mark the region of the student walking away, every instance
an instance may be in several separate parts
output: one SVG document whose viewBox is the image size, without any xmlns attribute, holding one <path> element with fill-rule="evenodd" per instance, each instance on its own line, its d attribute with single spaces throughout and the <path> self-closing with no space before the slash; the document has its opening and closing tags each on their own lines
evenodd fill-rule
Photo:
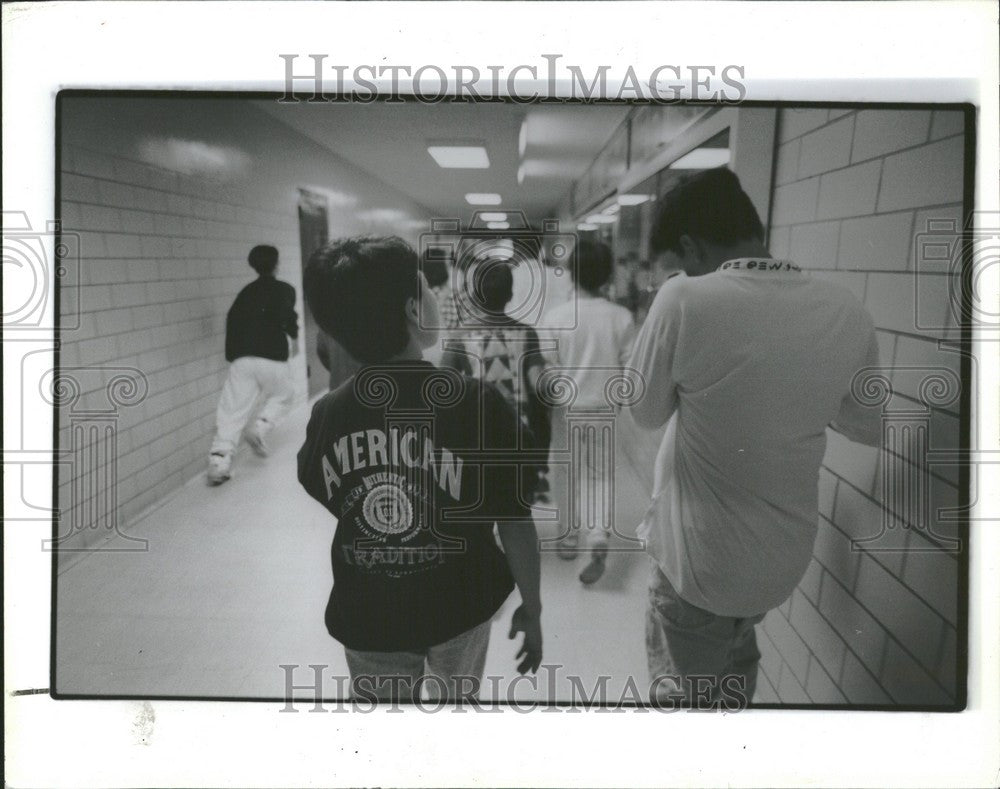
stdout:
<svg viewBox="0 0 1000 789">
<path fill-rule="evenodd" d="M 519 418 L 520 448 L 547 454 L 550 438 L 550 421 L 548 411 L 537 395 L 537 381 L 545 365 L 536 331 L 530 326 L 507 315 L 505 311 L 513 296 L 513 271 L 509 260 L 487 259 L 474 264 L 466 279 L 469 307 L 477 314 L 467 316 L 468 333 L 463 338 L 446 341 L 440 364 L 487 381 L 497 387 L 514 406 Z M 547 460 L 538 458 L 522 466 L 522 496 L 528 501 L 545 494 Z"/>
<path fill-rule="evenodd" d="M 356 376 L 315 403 L 298 460 L 298 478 L 307 492 L 328 509 L 337 522 L 331 555 L 334 584 L 324 616 L 329 633 L 344 645 L 355 696 L 385 700 L 414 698 L 425 685 L 430 696 L 449 699 L 468 698 L 478 692 L 489 642 L 490 620 L 517 584 L 522 602 L 513 615 L 509 636 L 524 632 L 518 671 L 536 671 L 542 658 L 537 537 L 528 506 L 517 498 L 517 470 L 509 462 L 517 416 L 494 386 L 430 365 L 421 356 L 437 342 L 440 315 L 412 248 L 398 237 L 339 240 L 313 254 L 305 271 L 305 296 L 319 326 L 365 365 Z"/>
<path fill-rule="evenodd" d="M 645 396 L 630 409 L 638 425 L 656 429 L 673 416 L 658 456 L 653 501 L 639 531 L 653 560 L 646 633 L 648 662 L 656 701 L 691 702 L 704 691 L 695 678 L 712 676 L 714 700 L 722 694 L 752 701 L 759 659 L 754 625 L 787 599 L 802 578 L 812 554 L 818 519 L 818 472 L 824 453 L 828 425 L 855 441 L 877 446 L 880 432 L 879 410 L 862 407 L 851 394 L 852 380 L 861 369 L 879 363 L 873 320 L 850 291 L 804 272 L 792 261 L 772 259 L 763 242 L 763 229 L 755 208 L 731 171 L 717 168 L 688 177 L 665 197 L 651 238 L 653 249 L 686 273 L 668 280 L 657 293 L 629 364 L 646 377 Z"/>
<path fill-rule="evenodd" d="M 248 257 L 249 264 L 260 276 L 240 291 L 227 315 L 225 353 L 231 367 L 217 407 L 216 432 L 210 451 L 208 478 L 210 484 L 218 485 L 231 478 L 233 456 L 259 398 L 264 396 L 264 402 L 253 425 L 245 433 L 245 438 L 255 453 L 263 457 L 268 455 L 267 435 L 288 411 L 295 395 L 288 368 L 289 340 L 297 341 L 298 329 L 294 287 L 274 277 L 278 262 L 278 250 L 272 246 L 261 245 L 253 248 Z"/>
<path fill-rule="evenodd" d="M 577 264 L 574 273 L 574 292 L 569 301 L 555 307 L 543 318 L 543 332 L 556 348 L 546 352 L 549 362 L 574 381 L 578 393 L 571 407 L 578 412 L 606 412 L 611 406 L 605 394 L 609 381 L 621 375 L 635 337 L 635 326 L 631 313 L 625 308 L 608 300 L 601 293 L 613 274 L 612 254 L 608 245 L 581 239 L 577 246 Z M 559 556 L 569 560 L 576 558 L 581 531 L 585 532 L 585 544 L 589 550 L 590 561 L 578 577 L 586 586 L 595 583 L 604 573 L 614 504 L 610 491 L 614 447 L 605 446 L 608 439 L 605 422 L 596 421 L 592 424 L 577 423 L 579 448 L 571 466 L 573 497 L 569 530 L 558 545 Z M 575 328 L 564 331 L 550 331 L 550 327 L 573 325 L 575 311 Z"/>
<path fill-rule="evenodd" d="M 454 329 L 459 327 L 460 323 L 458 308 L 451 282 L 451 278 L 448 265 L 445 258 L 430 254 L 430 250 L 424 254 L 422 261 L 422 270 L 430 288 L 437 300 L 442 329 Z"/>
</svg>

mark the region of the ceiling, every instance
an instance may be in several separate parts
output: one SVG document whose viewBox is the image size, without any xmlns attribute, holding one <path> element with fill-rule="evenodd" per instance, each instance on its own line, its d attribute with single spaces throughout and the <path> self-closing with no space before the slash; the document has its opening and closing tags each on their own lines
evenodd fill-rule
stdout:
<svg viewBox="0 0 1000 789">
<path fill-rule="evenodd" d="M 486 209 L 523 210 L 531 221 L 554 216 L 556 207 L 565 199 L 572 181 L 582 174 L 629 111 L 626 105 L 521 105 L 510 103 L 446 103 L 431 105 L 417 102 L 357 104 L 282 104 L 263 100 L 256 104 L 275 118 L 411 198 L 435 216 L 468 219 L 475 209 L 464 200 L 467 193 L 500 193 L 503 205 Z M 490 160 L 489 169 L 443 169 L 437 165 L 427 150 L 428 143 L 454 141 L 478 141 L 486 146 Z M 518 145 L 524 124 L 524 151 L 522 157 Z M 523 163 L 523 182 L 518 183 L 518 172 Z"/>
</svg>

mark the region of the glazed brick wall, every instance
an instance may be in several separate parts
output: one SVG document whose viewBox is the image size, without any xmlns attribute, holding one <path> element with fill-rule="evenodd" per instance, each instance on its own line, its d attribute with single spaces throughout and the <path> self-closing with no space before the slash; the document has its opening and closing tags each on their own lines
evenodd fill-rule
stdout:
<svg viewBox="0 0 1000 789">
<path fill-rule="evenodd" d="M 79 399 L 60 409 L 59 451 L 83 448 L 82 456 L 60 466 L 57 494 L 66 549 L 90 547 L 114 535 L 113 524 L 122 532 L 192 478 L 204 473 L 214 429 L 216 404 L 229 368 L 224 356 L 225 316 L 237 293 L 256 276 L 246 261 L 252 245 L 266 243 L 279 248 L 279 277 L 296 287 L 301 340 L 303 317 L 298 207 L 298 188 L 323 189 L 335 197 L 354 200 L 351 207 L 329 204 L 330 235 L 395 232 L 410 237 L 417 232 L 371 216 L 425 218 L 425 209 L 244 101 L 171 102 L 164 99 L 117 98 L 92 100 L 80 98 L 65 102 L 60 168 L 60 214 L 64 229 L 80 237 L 80 287 L 60 291 L 60 368 L 79 382 Z M 181 140 L 227 152 L 237 148 L 251 164 L 230 176 L 185 171 L 188 159 L 180 158 L 175 168 L 143 161 L 143 143 L 149 139 Z M 107 390 L 119 367 L 137 369 L 146 380 L 147 395 L 136 404 L 114 407 Z M 72 416 L 110 409 L 114 411 L 116 447 L 103 427 L 84 436 L 73 435 Z M 306 398 L 305 355 L 300 353 L 290 364 L 299 402 Z M 114 479 L 113 501 L 105 480 Z"/>
<path fill-rule="evenodd" d="M 857 445 L 828 430 L 828 447 L 820 477 L 820 519 L 814 557 L 794 596 L 768 615 L 759 630 L 763 658 L 758 701 L 777 703 L 950 705 L 956 700 L 960 554 L 933 538 L 958 536 L 951 510 L 959 505 L 957 467 L 927 463 L 923 454 L 903 451 L 893 454 Z M 893 388 L 888 410 L 908 409 L 928 414 L 930 450 L 959 448 L 959 402 L 925 407 L 918 388 L 928 372 L 938 368 L 960 374 L 957 309 L 953 307 L 946 267 L 916 270 L 922 235 L 940 228 L 927 222 L 945 220 L 962 227 L 964 124 L 962 112 L 938 110 L 864 110 L 790 109 L 780 111 L 769 241 L 771 251 L 850 289 L 864 302 L 876 323 L 883 365 Z M 914 522 L 913 510 L 898 501 L 896 479 L 919 470 L 929 480 L 930 522 Z M 885 491 L 881 480 L 888 463 L 894 472 Z M 880 535 L 886 511 L 892 528 Z"/>
<path fill-rule="evenodd" d="M 295 206 L 283 212 L 279 206 L 257 204 L 226 188 L 115 155 L 74 146 L 63 147 L 61 190 L 63 226 L 80 234 L 81 274 L 78 304 L 66 300 L 76 295 L 67 290 L 60 306 L 63 313 L 79 313 L 79 328 L 64 333 L 60 351 L 61 368 L 94 367 L 94 374 L 77 374 L 83 390 L 77 409 L 109 408 L 105 391 L 109 375 L 98 368 L 128 367 L 140 370 L 148 383 L 148 397 L 134 407 L 120 407 L 117 422 L 117 487 L 118 519 L 124 524 L 203 468 L 214 426 L 215 406 L 228 369 L 223 353 L 226 313 L 235 294 L 254 277 L 245 260 L 252 243 L 271 243 L 284 261 L 297 261 L 299 252 Z M 279 274 L 301 291 L 299 266 L 287 264 Z M 60 446 L 67 449 L 71 440 L 68 419 L 61 419 Z M 60 480 L 60 499 L 67 502 L 73 475 Z M 87 503 L 76 496 L 75 506 Z"/>
</svg>

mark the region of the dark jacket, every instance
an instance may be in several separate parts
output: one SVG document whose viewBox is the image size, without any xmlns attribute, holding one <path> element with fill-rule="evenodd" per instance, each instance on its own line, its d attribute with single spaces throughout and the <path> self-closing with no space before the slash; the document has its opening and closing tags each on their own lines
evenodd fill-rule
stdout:
<svg viewBox="0 0 1000 789">
<path fill-rule="evenodd" d="M 226 359 L 231 362 L 240 357 L 249 356 L 287 362 L 289 352 L 287 336 L 296 339 L 298 335 L 297 315 L 295 311 L 295 289 L 290 285 L 269 276 L 262 276 L 241 290 L 227 315 L 226 328 Z"/>
</svg>

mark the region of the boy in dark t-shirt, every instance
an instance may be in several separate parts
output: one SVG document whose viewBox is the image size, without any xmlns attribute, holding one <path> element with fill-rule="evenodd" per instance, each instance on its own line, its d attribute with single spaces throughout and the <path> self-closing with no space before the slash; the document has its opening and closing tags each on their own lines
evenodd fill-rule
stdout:
<svg viewBox="0 0 1000 789">
<path fill-rule="evenodd" d="M 466 301 L 465 335 L 446 341 L 440 365 L 493 383 L 514 406 L 520 419 L 522 434 L 520 445 L 536 452 L 536 462 L 522 464 L 522 477 L 540 499 L 547 491 L 547 462 L 538 459 L 538 451 L 548 453 L 551 431 L 548 410 L 537 391 L 537 381 L 546 365 L 534 327 L 508 316 L 505 311 L 513 297 L 514 283 L 513 265 L 506 259 L 491 258 L 474 263 L 466 277 L 467 296 Z"/>
<path fill-rule="evenodd" d="M 324 617 L 330 634 L 344 644 L 354 692 L 385 699 L 415 698 L 424 682 L 433 696 L 455 698 L 477 693 L 484 666 L 491 618 L 517 584 L 523 602 L 513 616 L 510 633 L 524 632 L 519 672 L 536 671 L 541 660 L 538 539 L 520 483 L 516 456 L 517 416 L 496 388 L 423 361 L 422 351 L 436 343 L 439 323 L 436 302 L 419 268 L 416 254 L 401 238 L 350 238 L 333 242 L 313 254 L 304 273 L 305 296 L 318 325 L 365 365 L 355 376 L 316 403 L 298 459 L 298 477 L 307 492 L 338 518 L 331 556 L 335 584 Z M 496 524 L 502 551 L 493 535 Z"/>
</svg>

